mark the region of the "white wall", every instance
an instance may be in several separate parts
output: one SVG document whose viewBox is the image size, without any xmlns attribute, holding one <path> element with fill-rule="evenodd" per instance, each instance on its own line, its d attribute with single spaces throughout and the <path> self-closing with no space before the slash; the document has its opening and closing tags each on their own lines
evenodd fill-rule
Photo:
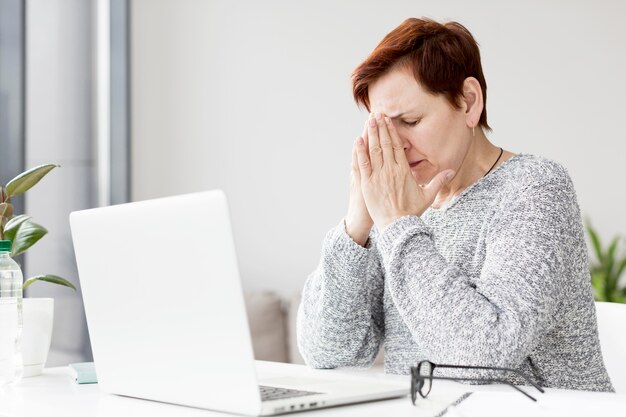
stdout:
<svg viewBox="0 0 626 417">
<path fill-rule="evenodd" d="M 564 163 L 572 175 L 583 211 L 605 237 L 626 233 L 626 197 L 622 186 L 626 171 L 626 139 L 622 125 L 626 111 L 626 24 L 626 3 L 609 0 L 589 2 L 567 0 L 504 2 L 482 1 L 325 1 L 307 2 L 282 1 L 134 0 L 132 4 L 132 199 L 137 200 L 221 187 L 229 194 L 239 261 L 245 288 L 252 289 L 269 288 L 286 294 L 300 289 L 308 273 L 315 268 L 325 232 L 340 220 L 346 211 L 350 153 L 353 140 L 359 134 L 365 115 L 357 110 L 351 98 L 350 73 L 384 36 L 408 16 L 458 20 L 469 28 L 480 44 L 488 87 L 488 109 L 493 143 L 515 152 L 540 154 Z"/>
</svg>

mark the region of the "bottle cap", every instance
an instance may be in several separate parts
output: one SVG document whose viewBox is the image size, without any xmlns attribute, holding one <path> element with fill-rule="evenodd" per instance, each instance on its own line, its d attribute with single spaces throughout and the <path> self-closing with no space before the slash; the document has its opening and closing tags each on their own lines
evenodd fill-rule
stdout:
<svg viewBox="0 0 626 417">
<path fill-rule="evenodd" d="M 11 250 L 11 246 L 12 242 L 9 240 L 0 240 L 0 252 L 10 252 Z"/>
</svg>

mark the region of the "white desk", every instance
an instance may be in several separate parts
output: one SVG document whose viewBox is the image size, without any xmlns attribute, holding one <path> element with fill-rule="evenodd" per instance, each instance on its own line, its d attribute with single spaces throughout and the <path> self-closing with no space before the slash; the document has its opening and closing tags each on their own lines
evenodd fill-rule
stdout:
<svg viewBox="0 0 626 417">
<path fill-rule="evenodd" d="M 66 367 L 45 368 L 43 375 L 24 379 L 19 386 L 0 391 L 0 416 L 23 417 L 76 417 L 109 416 L 113 417 L 132 416 L 148 416 L 152 417 L 167 416 L 218 416 L 230 415 L 220 413 L 101 393 L 97 384 L 78 385 L 70 377 Z M 547 390 L 546 394 L 537 393 L 538 403 L 533 403 L 507 386 L 471 386 L 444 381 L 435 381 L 432 394 L 439 390 L 449 392 L 477 391 L 458 407 L 458 414 L 462 416 L 529 416 L 544 415 L 569 417 L 578 415 L 609 416 L 626 416 L 626 396 L 606 393 L 592 393 L 562 390 Z M 382 417 L 420 416 L 419 408 L 413 407 L 408 396 L 403 398 L 310 411 L 294 415 L 331 417 L 336 416 Z M 384 375 L 367 371 L 350 371 L 362 375 L 366 372 L 369 377 L 409 384 L 409 376 Z M 304 372 L 335 372 L 331 370 L 316 371 L 302 368 Z M 267 367 L 278 366 L 282 364 L 265 363 Z M 535 394 L 529 387 L 529 393 Z"/>
</svg>

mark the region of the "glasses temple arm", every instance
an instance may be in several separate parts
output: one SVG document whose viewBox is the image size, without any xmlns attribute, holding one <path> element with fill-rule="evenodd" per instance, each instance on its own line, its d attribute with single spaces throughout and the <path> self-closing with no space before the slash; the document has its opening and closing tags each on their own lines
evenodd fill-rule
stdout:
<svg viewBox="0 0 626 417">
<path fill-rule="evenodd" d="M 539 391 L 542 393 L 545 393 L 544 389 L 540 386 L 531 380 L 527 375 L 520 371 L 515 369 L 508 368 L 494 367 L 476 366 L 462 365 L 464 366 L 458 365 L 454 365 L 436 364 L 435 368 L 439 367 L 448 368 L 470 369 L 493 370 L 505 371 L 512 372 L 520 376 Z"/>
<path fill-rule="evenodd" d="M 518 391 L 533 401 L 537 402 L 536 398 L 535 398 L 520 388 L 509 382 L 504 380 L 497 379 L 475 378 L 458 378 L 446 377 L 424 376 L 419 376 L 415 379 L 423 379 L 440 380 L 463 381 L 471 381 L 490 382 L 494 382 L 506 384 L 510 386 Z"/>
</svg>

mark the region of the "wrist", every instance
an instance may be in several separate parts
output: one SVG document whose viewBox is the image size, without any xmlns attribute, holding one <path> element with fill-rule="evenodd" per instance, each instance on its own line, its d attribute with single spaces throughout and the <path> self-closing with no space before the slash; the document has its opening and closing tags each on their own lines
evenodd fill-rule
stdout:
<svg viewBox="0 0 626 417">
<path fill-rule="evenodd" d="M 344 223 L 344 230 L 349 237 L 357 244 L 364 247 L 367 242 L 373 224 L 369 225 L 362 225 L 359 227 L 355 227 L 348 219 L 344 218 L 343 225 Z"/>
</svg>

